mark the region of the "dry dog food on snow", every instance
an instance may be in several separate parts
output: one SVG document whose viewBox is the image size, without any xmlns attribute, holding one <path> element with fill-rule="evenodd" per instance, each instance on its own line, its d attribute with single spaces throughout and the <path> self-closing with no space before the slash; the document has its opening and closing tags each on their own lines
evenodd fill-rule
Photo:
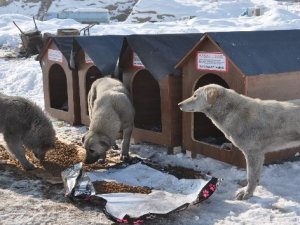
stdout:
<svg viewBox="0 0 300 225">
<path fill-rule="evenodd" d="M 189 168 L 187 168 L 176 166 L 169 166 L 167 169 L 168 173 L 173 175 L 180 179 L 197 179 L 202 177 L 201 173 Z"/>
<path fill-rule="evenodd" d="M 26 156 L 29 161 L 38 168 L 43 168 L 47 171 L 51 173 L 52 175 L 60 177 L 61 172 L 67 168 L 75 164 L 80 162 L 84 162 L 85 158 L 85 151 L 83 147 L 76 143 L 67 143 L 58 139 L 57 139 L 55 144 L 55 148 L 50 150 L 46 153 L 44 161 L 39 161 L 30 150 L 26 149 Z M 86 171 L 101 169 L 105 169 L 118 162 L 120 162 L 119 157 L 119 153 L 112 152 L 108 152 L 107 157 L 107 162 L 100 164 L 98 163 L 83 165 L 83 169 Z M 10 164 L 16 165 L 18 168 L 22 169 L 21 165 L 18 161 L 13 159 L 8 153 L 4 147 L 0 145 L 0 160 L 5 161 Z"/>
<path fill-rule="evenodd" d="M 151 193 L 151 189 L 148 187 L 132 186 L 124 184 L 113 182 L 100 181 L 96 181 L 92 183 L 94 187 L 97 194 L 117 193 L 123 192 L 130 193 L 134 193 L 149 194 Z"/>
</svg>

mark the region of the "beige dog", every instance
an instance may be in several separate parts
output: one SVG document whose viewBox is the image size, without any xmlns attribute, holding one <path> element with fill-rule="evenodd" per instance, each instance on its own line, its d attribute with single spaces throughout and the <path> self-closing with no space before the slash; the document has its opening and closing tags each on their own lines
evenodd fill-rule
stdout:
<svg viewBox="0 0 300 225">
<path fill-rule="evenodd" d="M 265 100 L 255 99 L 241 95 L 232 90 L 223 88 L 222 86 L 211 84 L 198 88 L 192 96 L 179 104 L 181 110 L 187 112 L 202 112 L 208 116 L 212 121 L 224 134 L 228 140 L 242 151 L 245 156 L 247 165 L 247 177 L 248 185 L 240 190 L 237 194 L 236 198 L 240 200 L 251 197 L 259 181 L 260 175 L 264 160 L 264 156 L 266 152 L 276 151 L 300 145 L 300 106 L 299 101 L 282 102 L 273 100 Z"/>
<path fill-rule="evenodd" d="M 82 140 L 86 151 L 86 157 L 85 162 L 90 164 L 95 162 L 98 160 L 105 160 L 107 151 L 113 146 L 115 145 L 115 141 L 119 138 L 120 130 L 123 134 L 121 159 L 125 160 L 129 159 L 129 154 L 130 140 L 133 128 L 134 120 L 134 109 L 130 99 L 129 92 L 119 80 L 107 77 L 103 78 L 97 79 L 92 85 L 88 95 L 88 101 L 90 122 L 90 126 L 88 132 L 84 136 Z"/>
</svg>

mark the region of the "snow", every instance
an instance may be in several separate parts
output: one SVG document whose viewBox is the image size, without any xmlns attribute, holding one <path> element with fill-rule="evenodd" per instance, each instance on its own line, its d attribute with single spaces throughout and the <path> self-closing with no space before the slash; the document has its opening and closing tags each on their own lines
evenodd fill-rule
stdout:
<svg viewBox="0 0 300 225">
<path fill-rule="evenodd" d="M 132 154 L 147 158 L 164 165 L 168 164 L 182 166 L 209 173 L 217 178 L 223 178 L 223 182 L 209 200 L 178 213 L 147 223 L 168 225 L 175 224 L 220 224 L 224 225 L 245 224 L 278 224 L 293 225 L 300 224 L 300 194 L 299 190 L 300 178 L 300 161 L 264 166 L 260 183 L 251 199 L 244 201 L 234 200 L 235 193 L 240 187 L 238 182 L 246 178 L 245 170 L 199 155 L 194 160 L 190 156 L 179 153 L 167 156 L 165 148 L 154 145 L 132 145 L 131 150 Z M 126 21 L 120 22 L 114 20 L 109 24 L 102 24 L 93 26 L 90 31 L 92 35 L 108 34 L 157 33 L 185 33 L 215 31 L 291 29 L 300 29 L 300 3 L 295 3 L 291 1 L 259 0 L 154 0 L 139 0 L 133 8 L 132 13 Z M 35 179 L 23 171 L 6 171 L 0 166 L 0 224 L 112 224 L 96 206 L 80 206 L 73 204 L 63 196 L 62 186 L 51 186 L 43 181 Z M 3 56 L 14 54 L 20 44 L 19 30 L 12 24 L 14 20 L 22 30 L 27 31 L 35 28 L 31 17 L 37 13 L 40 3 L 23 3 L 26 1 L 15 1 L 0 8 L 0 92 L 11 95 L 19 95 L 31 99 L 44 109 L 42 74 L 39 64 L 34 58 L 8 58 Z M 104 1 L 63 1 L 55 0 L 48 11 L 87 7 L 104 8 L 114 4 L 120 10 L 133 6 L 133 1 L 124 0 Z M 64 122 L 53 119 L 53 123 L 59 137 L 73 141 L 78 141 L 86 130 L 84 126 L 72 126 Z M 45 21 L 36 21 L 40 31 L 54 33 L 60 28 L 73 28 L 80 29 L 86 26 L 70 19 L 66 20 L 52 19 Z M 249 7 L 264 7 L 264 14 L 260 16 L 240 16 Z M 147 21 L 144 23 L 135 23 L 138 21 Z"/>
<path fill-rule="evenodd" d="M 26 60 L 26 66 L 24 66 L 24 60 L 17 60 L 13 59 L 8 62 L 7 61 L 4 63 L 0 62 L 0 68 L 1 72 L 0 74 L 1 84 L 0 91 L 9 95 L 19 95 L 30 99 L 34 101 L 43 108 L 44 101 L 43 100 L 43 93 L 42 74 L 41 72 L 37 73 L 33 68 L 36 68 L 40 66 L 38 61 L 36 61 L 33 57 Z"/>
<path fill-rule="evenodd" d="M 22 14 L 26 13 L 26 15 L 28 15 L 33 16 L 38 10 L 40 6 L 40 3 L 36 4 L 29 2 L 26 4 L 25 4 L 21 1 L 13 1 L 12 3 L 4 7 L 0 7 L 0 14 Z M 3 2 L 2 0 L 1 2 Z"/>
</svg>

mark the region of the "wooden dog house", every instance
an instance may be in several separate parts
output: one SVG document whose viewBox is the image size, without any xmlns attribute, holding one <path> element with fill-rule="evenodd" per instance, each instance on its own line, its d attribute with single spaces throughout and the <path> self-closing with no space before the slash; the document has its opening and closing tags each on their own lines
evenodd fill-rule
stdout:
<svg viewBox="0 0 300 225">
<path fill-rule="evenodd" d="M 81 123 L 82 123 L 88 126 L 90 122 L 88 111 L 87 96 L 92 84 L 95 80 L 104 76 L 109 76 L 114 74 L 116 66 L 120 53 L 123 41 L 123 36 L 113 35 L 107 35 L 103 36 L 79 36 L 74 38 L 74 44 L 73 49 L 75 60 L 76 67 L 78 71 L 79 83 L 80 107 Z"/>
<path fill-rule="evenodd" d="M 161 35 L 130 35 L 125 38 L 120 57 L 119 68 L 122 73 L 122 80 L 126 87 L 131 91 L 133 104 L 135 109 L 135 117 L 133 135 L 134 142 L 147 142 L 162 145 L 167 147 L 169 153 L 173 151 L 173 147 L 181 145 L 182 128 L 181 127 L 181 112 L 177 105 L 181 99 L 181 92 L 182 82 L 181 71 L 174 68 L 176 64 L 186 53 L 202 36 L 202 34 L 165 34 Z"/>
<path fill-rule="evenodd" d="M 41 52 L 38 57 L 42 69 L 43 77 L 44 98 L 45 104 L 45 110 L 53 117 L 70 123 L 74 125 L 80 123 L 79 93 L 78 80 L 78 75 L 76 70 L 71 70 L 69 63 L 73 40 L 73 37 L 50 37 L 48 42 Z"/>
<path fill-rule="evenodd" d="M 211 83 L 215 83 L 234 90 L 241 94 L 257 98 L 265 99 L 288 100 L 300 98 L 300 49 L 300 30 L 284 30 L 280 31 L 261 31 L 239 32 L 227 32 L 207 33 L 202 38 L 186 55 L 177 65 L 176 68 L 182 68 L 183 72 L 183 99 L 190 97 L 197 88 Z M 191 150 L 193 158 L 198 153 L 232 164 L 245 168 L 245 160 L 241 151 L 234 147 L 229 152 L 221 149 L 222 144 L 229 142 L 224 136 L 203 113 L 183 113 L 183 148 Z M 267 154 L 265 161 L 266 164 L 293 158 L 300 148 L 293 148 Z M 237 124 L 237 126 L 243 126 L 243 124 Z"/>
</svg>

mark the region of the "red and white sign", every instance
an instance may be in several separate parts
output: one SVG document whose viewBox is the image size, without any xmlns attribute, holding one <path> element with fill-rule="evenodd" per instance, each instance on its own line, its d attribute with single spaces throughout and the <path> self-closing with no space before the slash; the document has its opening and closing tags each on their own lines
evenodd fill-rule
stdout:
<svg viewBox="0 0 300 225">
<path fill-rule="evenodd" d="M 89 56 L 85 51 L 85 63 L 88 64 L 94 64 L 93 60 L 89 57 Z"/>
<path fill-rule="evenodd" d="M 48 49 L 48 58 L 49 60 L 62 63 L 63 59 L 63 57 L 62 53 L 58 50 L 52 49 Z"/>
<path fill-rule="evenodd" d="M 145 67 L 142 62 L 138 56 L 134 51 L 133 53 L 133 67 L 142 68 L 144 68 Z"/>
<path fill-rule="evenodd" d="M 228 65 L 227 60 L 225 55 L 220 52 L 197 52 L 196 59 L 196 65 L 198 70 L 212 71 L 223 72 L 227 72 L 228 70 Z"/>
</svg>

